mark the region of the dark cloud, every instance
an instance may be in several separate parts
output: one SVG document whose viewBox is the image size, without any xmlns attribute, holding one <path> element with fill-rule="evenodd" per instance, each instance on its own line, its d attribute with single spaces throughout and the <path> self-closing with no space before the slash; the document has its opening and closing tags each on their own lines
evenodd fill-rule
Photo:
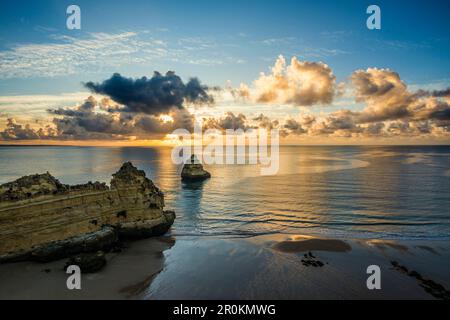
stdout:
<svg viewBox="0 0 450 320">
<path fill-rule="evenodd" d="M 166 114 L 169 118 L 160 118 L 160 116 L 138 113 L 132 113 L 117 109 L 105 110 L 105 104 L 110 105 L 103 101 L 99 103 L 92 97 L 89 97 L 79 106 L 72 108 L 65 108 L 49 109 L 48 112 L 55 116 L 52 121 L 54 126 L 49 125 L 39 129 L 33 129 L 29 124 L 25 125 L 17 124 L 14 119 L 8 119 L 5 129 L 0 132 L 0 140 L 30 140 L 43 139 L 66 140 L 126 140 L 131 138 L 144 139 L 159 139 L 179 128 L 183 128 L 193 132 L 194 124 L 194 117 L 188 110 L 175 108 L 170 109 Z"/>
<path fill-rule="evenodd" d="M 377 123 L 372 123 L 368 125 L 365 129 L 365 131 L 367 134 L 368 135 L 376 136 L 382 134 L 382 130 L 385 128 L 385 124 L 382 122 L 375 122 Z"/>
<path fill-rule="evenodd" d="M 277 120 L 272 120 L 268 117 L 262 114 L 260 114 L 260 115 L 252 120 L 257 121 L 258 125 L 258 127 L 263 128 L 267 130 L 270 130 L 275 129 L 279 127 L 279 121 Z"/>
<path fill-rule="evenodd" d="M 116 102 L 124 106 L 123 111 L 130 112 L 157 115 L 164 113 L 175 107 L 182 109 L 185 102 L 197 104 L 205 104 L 212 103 L 213 99 L 208 93 L 208 87 L 201 84 L 197 78 L 192 78 L 185 84 L 180 77 L 173 72 L 167 72 L 164 76 L 158 72 L 154 72 L 153 77 L 149 78 L 143 77 L 139 79 L 133 79 L 124 77 L 117 73 L 113 74 L 111 78 L 99 83 L 88 82 L 84 85 L 94 93 L 106 95 Z"/>
<path fill-rule="evenodd" d="M 284 125 L 284 128 L 289 130 L 289 133 L 299 135 L 307 133 L 307 130 L 304 129 L 300 123 L 293 119 L 288 119 Z"/>
<path fill-rule="evenodd" d="M 90 96 L 79 106 L 74 109 L 65 108 L 49 109 L 46 111 L 48 112 L 55 115 L 74 117 L 81 116 L 84 114 L 92 113 L 92 112 L 97 104 L 97 102 L 94 97 Z"/>
<path fill-rule="evenodd" d="M 231 112 L 227 112 L 225 116 L 217 119 L 213 118 L 204 119 L 203 127 L 206 129 L 212 129 L 225 130 L 230 129 L 234 130 L 241 129 L 245 130 L 250 128 L 247 123 L 247 119 L 246 116 L 240 113 L 237 115 Z"/>
<path fill-rule="evenodd" d="M 432 91 L 432 96 L 437 97 L 450 97 L 450 87 L 447 88 L 443 90 L 436 90 Z"/>
<path fill-rule="evenodd" d="M 132 134 L 134 129 L 133 122 L 133 118 L 129 115 L 125 113 L 121 113 L 115 114 L 103 112 L 104 113 L 95 112 L 95 108 L 99 103 L 91 96 L 86 99 L 82 104 L 74 108 L 65 108 L 51 109 L 47 110 L 49 113 L 59 117 L 55 117 L 53 120 L 59 138 L 64 139 L 77 139 L 81 140 L 92 139 L 114 139 L 119 137 Z"/>
<path fill-rule="evenodd" d="M 433 97 L 442 98 L 450 97 L 450 87 L 447 88 L 442 90 L 431 90 L 433 91 L 425 90 L 421 90 L 423 89 L 418 90 L 415 94 L 415 96 L 419 98 L 421 97 L 425 97 L 429 96 Z"/>
<path fill-rule="evenodd" d="M 133 121 L 124 116 L 120 116 L 116 117 L 109 114 L 87 113 L 80 116 L 68 116 L 61 118 L 54 118 L 53 122 L 56 126 L 59 136 L 64 138 L 81 139 L 89 139 L 93 138 L 97 139 L 102 138 L 102 139 L 115 138 L 118 136 L 132 135 L 134 131 L 134 126 Z"/>
<path fill-rule="evenodd" d="M 159 138 L 179 128 L 184 128 L 192 131 L 194 120 L 193 116 L 186 110 L 182 109 L 173 108 L 167 111 L 173 121 L 165 121 L 154 115 L 132 113 L 121 110 L 115 109 L 115 112 L 95 111 L 96 102 L 91 96 L 81 105 L 73 109 L 64 109 L 48 110 L 53 114 L 63 116 L 54 118 L 53 122 L 56 126 L 59 137 L 66 139 L 126 139 L 132 137 L 136 137 L 144 139 L 155 138 Z"/>
<path fill-rule="evenodd" d="M 447 108 L 447 109 L 435 111 L 430 113 L 430 118 L 438 120 L 450 120 L 450 108 Z"/>
<path fill-rule="evenodd" d="M 172 132 L 178 129 L 185 129 L 192 132 L 194 127 L 194 116 L 184 109 L 172 109 L 169 113 L 173 120 L 169 122 L 165 122 L 158 118 L 154 116 L 150 115 L 146 115 L 136 116 L 134 125 L 136 134 L 140 136 L 144 136 L 155 133 L 164 135 Z"/>
<path fill-rule="evenodd" d="M 332 134 L 338 131 L 346 131 L 352 133 L 361 131 L 360 127 L 355 123 L 354 113 L 350 111 L 346 110 L 341 110 L 328 115 L 321 121 L 316 123 L 311 129 L 312 134 Z"/>
</svg>

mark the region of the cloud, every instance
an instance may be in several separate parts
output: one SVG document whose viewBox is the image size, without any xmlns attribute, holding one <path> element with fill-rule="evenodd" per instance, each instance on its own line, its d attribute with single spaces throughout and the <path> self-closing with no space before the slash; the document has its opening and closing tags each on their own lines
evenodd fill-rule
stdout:
<svg viewBox="0 0 450 320">
<path fill-rule="evenodd" d="M 81 104 L 74 108 L 67 108 L 49 109 L 48 112 L 56 116 L 53 120 L 59 139 L 83 140 L 90 139 L 116 139 L 126 135 L 131 135 L 134 130 L 133 119 L 125 114 L 100 112 L 95 112 L 98 105 L 97 100 L 90 96 Z"/>
<path fill-rule="evenodd" d="M 303 137 L 320 137 L 359 138 L 371 137 L 384 138 L 398 137 L 447 139 L 450 135 L 450 122 L 449 89 L 433 90 L 416 89 L 412 92 L 397 72 L 387 69 L 370 68 L 352 73 L 347 88 L 345 102 L 352 104 L 356 102 L 359 109 L 342 108 L 338 111 L 314 113 L 306 108 L 273 107 L 272 104 L 306 105 L 323 104 L 338 95 L 342 88 L 336 84 L 332 72 L 325 64 L 301 62 L 293 58 L 289 67 L 281 56 L 268 76 L 263 74 L 250 87 L 244 84 L 237 88 L 229 86 L 226 90 L 202 85 L 198 79 L 194 78 L 185 83 L 173 71 L 163 75 L 157 72 L 150 78 L 131 79 L 115 74 L 109 79 L 99 83 L 88 82 L 86 86 L 96 94 L 74 107 L 46 108 L 51 117 L 46 123 L 33 118 L 29 121 L 24 121 L 24 117 L 18 121 L 14 120 L 10 113 L 4 114 L 1 120 L 4 130 L 0 132 L 0 140 L 90 140 L 113 140 L 158 139 L 182 127 L 192 132 L 195 118 L 191 112 L 208 116 L 203 123 L 205 129 L 231 130 L 256 128 L 279 129 L 281 136 L 296 135 Z M 217 109 L 190 109 L 196 104 L 210 104 L 223 93 L 227 93 L 234 103 L 244 100 L 261 103 L 247 112 L 227 112 L 216 117 Z M 21 104 L 25 107 L 33 101 L 32 97 L 8 97 L 0 101 L 0 106 L 7 110 L 8 104 Z M 60 97 L 53 99 L 43 96 L 41 103 L 63 103 L 75 97 Z M 241 107 L 237 104 L 218 107 Z M 262 100 L 271 106 L 261 106 Z M 293 116 L 296 111 L 300 111 L 299 116 Z"/>
<path fill-rule="evenodd" d="M 193 116 L 187 110 L 174 108 L 167 110 L 167 115 L 173 120 L 167 121 L 156 115 L 152 115 L 141 113 L 127 112 L 120 109 L 114 112 L 110 109 L 106 112 L 101 108 L 99 103 L 93 97 L 89 97 L 84 103 L 75 108 L 62 108 L 51 110 L 49 112 L 60 117 L 55 117 L 53 120 L 59 138 L 66 139 L 120 139 L 139 138 L 143 139 L 154 138 L 161 138 L 165 135 L 179 128 L 184 128 L 192 131 L 194 120 Z"/>
<path fill-rule="evenodd" d="M 78 116 L 83 116 L 81 115 L 92 113 L 92 112 L 97 104 L 97 102 L 95 98 L 91 96 L 90 96 L 80 105 L 74 109 L 65 108 L 49 109 L 47 110 L 49 113 L 57 115 L 73 117 Z"/>
<path fill-rule="evenodd" d="M 434 111 L 430 113 L 430 118 L 440 120 L 449 120 L 450 122 L 450 108 L 444 108 L 446 109 Z"/>
<path fill-rule="evenodd" d="M 421 121 L 430 120 L 448 120 L 448 115 L 450 108 L 448 102 L 440 98 L 447 96 L 449 90 L 431 91 L 420 90 L 416 92 L 410 92 L 405 84 L 397 73 L 390 70 L 384 69 L 369 68 L 365 71 L 359 70 L 353 73 L 351 78 L 355 91 L 355 98 L 357 102 L 362 102 L 366 103 L 366 107 L 360 112 L 355 112 L 354 115 L 356 123 L 370 123 L 382 121 L 397 120 Z"/>
<path fill-rule="evenodd" d="M 298 135 L 304 134 L 308 132 L 307 130 L 303 128 L 303 127 L 299 122 L 294 119 L 288 119 L 284 125 L 284 128 L 289 130 L 289 133 L 293 134 Z"/>
<path fill-rule="evenodd" d="M 154 72 L 153 77 L 149 78 L 143 77 L 139 79 L 133 79 L 124 77 L 117 73 L 113 74 L 111 78 L 99 83 L 88 82 L 84 85 L 93 92 L 109 96 L 112 100 L 124 106 L 122 111 L 157 115 L 166 112 L 174 107 L 183 108 L 184 102 L 196 104 L 209 104 L 213 103 L 213 99 L 207 92 L 208 88 L 200 83 L 197 78 L 190 79 L 186 84 L 173 72 L 167 72 L 164 76 L 158 72 Z"/>
<path fill-rule="evenodd" d="M 299 40 L 294 37 L 283 37 L 281 38 L 269 38 L 256 42 L 266 46 L 277 46 L 277 47 L 285 45 L 290 45 L 295 44 Z"/>
<path fill-rule="evenodd" d="M 407 87 L 401 80 L 399 75 L 395 72 L 385 69 L 370 68 L 365 71 L 361 70 L 356 71 L 352 74 L 351 79 L 355 93 L 355 98 L 357 102 L 363 102 L 368 105 L 360 116 L 360 122 L 372 122 L 403 118 L 409 116 L 409 106 L 413 102 L 412 95 L 407 91 Z"/>
<path fill-rule="evenodd" d="M 443 90 L 436 90 L 432 91 L 431 95 L 435 97 L 450 97 L 450 87 L 447 88 Z"/>
<path fill-rule="evenodd" d="M 351 77 L 351 83 L 353 91 L 355 102 L 366 104 L 361 111 L 348 110 L 344 109 L 319 116 L 307 116 L 311 118 L 307 126 L 302 126 L 299 132 L 297 124 L 301 124 L 299 120 L 292 119 L 284 125 L 290 134 L 304 134 L 302 129 L 306 128 L 308 135 L 322 135 L 334 137 L 354 137 L 377 136 L 383 137 L 404 136 L 423 136 L 427 135 L 440 136 L 448 136 L 450 132 L 450 107 L 446 98 L 448 93 L 448 89 L 431 91 L 421 90 L 414 92 L 409 91 L 407 86 L 396 72 L 386 69 L 370 68 L 366 70 L 356 70 Z"/>
<path fill-rule="evenodd" d="M 297 51 L 297 55 L 299 56 L 311 58 L 321 58 L 332 57 L 340 55 L 348 54 L 348 52 L 340 49 L 319 48 L 307 47 L 302 47 L 301 49 Z"/>
<path fill-rule="evenodd" d="M 280 55 L 273 66 L 270 74 L 261 73 L 258 79 L 255 80 L 251 88 L 243 84 L 240 88 L 233 91 L 234 95 L 257 103 L 276 104 L 285 104 L 297 106 L 310 106 L 320 104 L 330 104 L 333 100 L 336 93 L 336 78 L 329 66 L 321 62 L 316 62 L 300 61 L 295 57 L 292 58 L 290 64 L 287 65 L 285 58 Z"/>
<path fill-rule="evenodd" d="M 45 120 L 48 116 L 45 109 L 57 105 L 73 106 L 77 104 L 86 97 L 86 92 L 76 92 L 72 93 L 65 93 L 54 95 L 28 95 L 6 96 L 0 96 L 0 113 L 6 114 L 12 118 L 28 119 L 28 121 L 41 120 Z"/>
<path fill-rule="evenodd" d="M 186 110 L 173 109 L 173 110 L 167 114 L 174 120 L 167 122 L 157 117 L 147 115 L 135 116 L 134 121 L 135 119 L 134 127 L 135 125 L 135 134 L 139 137 L 148 137 L 150 135 L 158 134 L 162 138 L 167 134 L 171 133 L 177 129 L 181 128 L 192 132 L 194 127 L 194 119 L 193 115 Z"/>
<path fill-rule="evenodd" d="M 416 97 L 425 97 L 429 96 L 434 97 L 446 98 L 450 97 L 450 87 L 448 87 L 448 88 L 440 90 L 435 90 L 429 91 L 431 90 L 425 90 L 419 89 L 415 94 Z"/>
<path fill-rule="evenodd" d="M 148 79 L 144 77 L 137 79 L 126 78 L 116 73 L 111 78 L 99 83 L 87 82 L 86 87 L 99 95 L 100 99 L 90 96 L 82 103 L 75 107 L 48 108 L 46 112 L 54 117 L 50 120 L 52 124 L 37 130 L 28 125 L 24 126 L 16 123 L 13 119 L 9 120 L 4 129 L 0 134 L 0 140 L 25 140 L 44 139 L 67 140 L 116 140 L 161 138 L 179 128 L 193 130 L 194 116 L 184 107 L 184 103 L 195 104 L 213 103 L 213 99 L 207 92 L 208 88 L 202 85 L 198 79 L 192 78 L 186 84 L 173 72 L 169 72 L 165 75 L 155 72 L 153 77 Z M 57 98 L 49 101 L 59 102 Z"/>
<path fill-rule="evenodd" d="M 321 121 L 315 122 L 317 123 L 311 127 L 311 133 L 315 135 L 320 134 L 332 134 L 338 132 L 359 132 L 360 128 L 355 124 L 354 117 L 354 113 L 350 111 L 346 110 L 341 110 L 328 115 Z"/>
<path fill-rule="evenodd" d="M 48 139 L 53 138 L 56 134 L 55 130 L 49 126 L 42 128 L 37 129 L 39 130 L 34 129 L 28 124 L 24 125 L 18 124 L 14 118 L 8 118 L 7 121 L 6 127 L 0 134 L 0 140 L 8 141 L 15 140 L 25 140 Z"/>
<path fill-rule="evenodd" d="M 75 74 L 98 73 L 110 72 L 110 70 L 129 65 L 133 66 L 154 64 L 160 61 L 208 66 L 232 64 L 242 60 L 232 55 L 224 45 L 219 45 L 211 41 L 207 42 L 201 39 L 184 39 L 177 41 L 168 42 L 160 38 L 154 38 L 149 32 L 122 32 L 120 33 L 86 33 L 78 37 L 56 34 L 51 35 L 47 42 L 37 43 L 18 43 L 4 50 L 0 50 L 0 62 L 1 68 L 0 79 L 23 78 L 58 77 L 70 76 Z"/>
<path fill-rule="evenodd" d="M 258 126 L 258 127 L 263 128 L 269 130 L 276 129 L 274 128 L 279 128 L 279 121 L 275 119 L 276 120 L 273 120 L 263 114 L 261 114 L 257 117 L 252 119 L 254 120 L 252 121 L 256 121 Z"/>
<path fill-rule="evenodd" d="M 4 130 L 0 132 L 0 140 L 6 141 L 17 140 L 108 140 L 153 139 L 159 139 L 179 128 L 183 128 L 192 131 L 194 124 L 194 116 L 185 109 L 173 108 L 167 111 L 166 118 L 148 114 L 124 112 L 123 110 L 112 112 L 103 110 L 99 102 L 92 96 L 86 99 L 83 103 L 73 108 L 65 108 L 49 109 L 48 112 L 53 115 L 52 124 L 38 129 L 33 129 L 29 124 L 25 125 L 17 124 L 14 119 L 9 119 Z"/>
<path fill-rule="evenodd" d="M 248 120 L 244 114 L 240 113 L 236 115 L 232 112 L 227 112 L 224 117 L 214 118 L 210 118 L 204 119 L 203 125 L 204 129 L 212 129 L 225 130 L 230 129 L 234 130 L 241 129 L 245 130 L 250 128 L 248 124 Z"/>
<path fill-rule="evenodd" d="M 165 55 L 165 47 L 153 39 L 147 39 L 147 42 L 138 39 L 135 32 L 124 32 L 119 34 L 91 33 L 82 38 L 78 38 L 67 36 L 52 36 L 52 42 L 44 43 L 20 44 L 16 45 L 9 50 L 0 51 L 0 64 L 2 68 L 0 78 L 4 79 L 15 78 L 46 77 L 65 76 L 80 73 L 99 71 L 105 68 L 115 67 L 124 63 L 137 63 L 143 59 L 149 59 L 140 56 L 139 51 L 147 50 L 148 56 L 157 57 Z"/>
</svg>

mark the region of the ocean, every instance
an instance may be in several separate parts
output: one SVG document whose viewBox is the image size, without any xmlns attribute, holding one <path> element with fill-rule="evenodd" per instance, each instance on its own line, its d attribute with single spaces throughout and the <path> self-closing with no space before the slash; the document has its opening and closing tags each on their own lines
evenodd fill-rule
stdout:
<svg viewBox="0 0 450 320">
<path fill-rule="evenodd" d="M 261 176 L 258 165 L 213 165 L 204 167 L 212 174 L 212 179 L 201 183 L 183 183 L 180 179 L 181 167 L 172 163 L 170 147 L 70 147 L 48 146 L 1 146 L 0 151 L 0 183 L 4 183 L 29 174 L 49 172 L 59 179 L 62 183 L 73 184 L 96 180 L 109 183 L 112 173 L 116 172 L 124 161 L 130 161 L 145 172 L 165 194 L 166 208 L 175 210 L 177 215 L 171 234 L 177 237 L 214 236 L 236 238 L 273 234 L 306 234 L 345 238 L 368 239 L 450 239 L 450 146 L 281 146 L 280 151 L 280 170 L 276 176 Z"/>
</svg>

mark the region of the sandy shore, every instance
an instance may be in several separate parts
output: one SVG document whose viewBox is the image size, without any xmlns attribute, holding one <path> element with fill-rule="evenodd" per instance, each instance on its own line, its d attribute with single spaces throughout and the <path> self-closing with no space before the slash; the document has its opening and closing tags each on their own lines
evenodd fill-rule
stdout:
<svg viewBox="0 0 450 320">
<path fill-rule="evenodd" d="M 277 234 L 243 239 L 226 239 L 211 237 L 164 237 L 134 242 L 120 254 L 108 255 L 108 263 L 104 270 L 96 274 L 82 275 L 82 291 L 69 291 L 66 287 L 67 276 L 63 270 L 65 260 L 47 264 L 23 263 L 0 265 L 0 299 L 229 299 L 431 299 L 448 298 L 450 286 L 450 243 L 442 241 L 416 241 L 342 240 Z M 365 283 L 369 276 L 366 271 L 369 265 L 378 265 L 381 270 L 381 290 L 369 290 Z"/>
<path fill-rule="evenodd" d="M 67 259 L 48 263 L 42 263 L 24 262 L 0 265 L 0 299 L 128 299 L 137 296 L 147 289 L 151 281 L 164 268 L 164 251 L 169 249 L 174 243 L 172 238 L 161 237 L 127 244 L 125 249 L 120 253 L 107 255 L 107 266 L 98 273 L 82 275 L 81 284 L 81 290 L 68 290 L 66 284 L 68 276 L 63 269 Z"/>
</svg>

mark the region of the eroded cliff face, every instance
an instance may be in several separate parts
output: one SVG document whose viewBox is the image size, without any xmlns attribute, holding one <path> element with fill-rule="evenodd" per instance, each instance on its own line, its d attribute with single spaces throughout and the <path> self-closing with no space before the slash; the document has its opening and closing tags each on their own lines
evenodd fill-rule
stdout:
<svg viewBox="0 0 450 320">
<path fill-rule="evenodd" d="M 123 165 L 118 172 L 114 174 L 109 187 L 99 182 L 74 186 L 64 185 L 48 173 L 40 175 L 27 176 L 0 186 L 0 262 L 28 259 L 47 261 L 64 257 L 77 253 L 99 250 L 112 245 L 120 238 L 141 238 L 163 234 L 169 229 L 176 217 L 173 211 L 164 211 L 164 194 L 145 175 L 144 171 L 136 169 L 129 161 Z"/>
</svg>

